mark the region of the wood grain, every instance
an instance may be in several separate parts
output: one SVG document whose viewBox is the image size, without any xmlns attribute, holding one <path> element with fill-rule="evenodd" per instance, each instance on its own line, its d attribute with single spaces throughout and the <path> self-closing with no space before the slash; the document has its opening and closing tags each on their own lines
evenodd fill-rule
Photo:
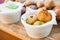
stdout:
<svg viewBox="0 0 60 40">
<path fill-rule="evenodd" d="M 9 24 L 11 25 L 2 24 L 0 25 L 0 29 L 7 33 L 20 39 L 25 40 L 60 40 L 60 30 L 59 32 L 60 28 L 60 23 L 58 23 L 58 25 L 53 27 L 52 31 L 48 37 L 44 38 L 39 38 L 35 39 L 37 38 L 32 38 L 28 36 L 25 30 L 25 29 L 21 23 L 22 22 L 18 22 L 15 24 Z"/>
<path fill-rule="evenodd" d="M 15 37 L 1 30 L 0 31 L 0 40 L 22 40 L 20 39 Z"/>
</svg>

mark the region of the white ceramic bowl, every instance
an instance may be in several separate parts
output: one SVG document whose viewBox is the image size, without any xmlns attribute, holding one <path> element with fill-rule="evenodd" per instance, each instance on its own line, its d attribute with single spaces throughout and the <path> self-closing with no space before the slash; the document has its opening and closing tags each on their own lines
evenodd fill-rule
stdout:
<svg viewBox="0 0 60 40">
<path fill-rule="evenodd" d="M 20 19 L 21 13 L 21 9 L 22 11 L 23 4 L 16 2 L 9 1 L 9 2 L 1 4 L 0 7 L 0 11 L 1 9 L 0 14 L 0 20 L 2 23 L 9 24 L 14 23 L 20 20 L 21 18 Z M 17 9 L 10 9 L 6 8 L 7 5 L 11 5 L 9 4 L 15 4 L 19 6 Z"/>
<path fill-rule="evenodd" d="M 27 17 L 30 15 L 36 15 L 37 14 L 36 10 L 35 12 L 31 10 L 32 11 L 28 12 L 23 15 L 22 14 L 21 21 L 25 28 L 28 35 L 33 38 L 40 38 L 47 37 L 50 33 L 54 24 L 58 24 L 56 22 L 56 16 L 55 18 L 56 15 L 54 11 L 50 10 L 48 11 L 50 12 L 52 16 L 52 20 L 42 25 L 36 26 L 27 24 L 26 21 Z"/>
</svg>

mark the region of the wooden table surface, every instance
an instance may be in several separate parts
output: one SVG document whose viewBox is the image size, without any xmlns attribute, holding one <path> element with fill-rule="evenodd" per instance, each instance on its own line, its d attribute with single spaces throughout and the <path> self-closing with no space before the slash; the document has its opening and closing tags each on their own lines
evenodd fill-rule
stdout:
<svg viewBox="0 0 60 40">
<path fill-rule="evenodd" d="M 35 39 L 37 38 L 32 38 L 28 36 L 22 24 L 20 23 L 22 22 L 18 22 L 15 24 L 6 25 L 4 24 L 0 24 L 0 30 L 5 31 L 3 32 L 8 34 L 6 35 L 12 35 L 12 37 L 5 38 L 8 39 L 14 37 L 15 38 L 16 36 L 16 40 L 18 38 L 20 40 L 20 39 L 25 40 L 60 40 L 60 22 L 58 22 L 58 25 L 54 26 L 53 27 L 52 31 L 48 37 L 44 38 L 39 38 Z M 2 33 L 0 31 L 0 37 Z M 11 40 L 13 40 L 12 38 Z M 4 34 L 3 33 L 3 35 L 4 35 Z"/>
<path fill-rule="evenodd" d="M 2 30 L 0 30 L 0 40 L 22 40 L 18 38 L 14 36 L 12 36 L 12 35 L 7 33 Z"/>
</svg>

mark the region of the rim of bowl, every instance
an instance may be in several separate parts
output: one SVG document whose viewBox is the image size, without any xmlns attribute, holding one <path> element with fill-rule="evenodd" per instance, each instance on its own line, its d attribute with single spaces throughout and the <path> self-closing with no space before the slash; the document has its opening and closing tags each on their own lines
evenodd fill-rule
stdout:
<svg viewBox="0 0 60 40">
<path fill-rule="evenodd" d="M 16 13 L 18 13 L 15 11 L 20 10 L 22 10 L 22 8 L 24 5 L 24 4 L 17 2 L 13 2 L 11 1 L 8 3 L 9 2 L 1 4 L 3 7 L 4 5 L 4 4 L 14 3 L 18 5 L 19 7 L 18 8 L 11 11 L 6 12 L 1 10 L 0 14 L 1 13 L 13 13 L 11 12 Z M 7 5 L 5 5 L 5 6 L 6 6 Z"/>
</svg>

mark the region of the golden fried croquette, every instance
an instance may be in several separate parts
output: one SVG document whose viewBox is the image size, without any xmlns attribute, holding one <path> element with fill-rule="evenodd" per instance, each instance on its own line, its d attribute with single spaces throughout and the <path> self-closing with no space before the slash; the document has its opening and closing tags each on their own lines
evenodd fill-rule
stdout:
<svg viewBox="0 0 60 40">
<path fill-rule="evenodd" d="M 50 21 L 52 18 L 51 14 L 45 9 L 41 10 L 43 11 L 39 11 L 38 15 L 37 13 L 37 18 L 41 21 L 46 22 Z"/>
<path fill-rule="evenodd" d="M 53 0 L 45 0 L 44 6 L 49 9 L 52 9 L 55 5 Z"/>
<path fill-rule="evenodd" d="M 37 2 L 36 4 L 37 8 L 39 8 L 43 6 L 43 3 L 41 2 Z"/>
<path fill-rule="evenodd" d="M 27 21 L 28 24 L 32 24 L 37 20 L 36 16 L 32 16 L 32 15 L 28 17 L 26 21 Z"/>
<path fill-rule="evenodd" d="M 30 1 L 26 1 L 25 4 L 25 6 L 28 6 L 32 4 L 32 2 Z"/>
</svg>

